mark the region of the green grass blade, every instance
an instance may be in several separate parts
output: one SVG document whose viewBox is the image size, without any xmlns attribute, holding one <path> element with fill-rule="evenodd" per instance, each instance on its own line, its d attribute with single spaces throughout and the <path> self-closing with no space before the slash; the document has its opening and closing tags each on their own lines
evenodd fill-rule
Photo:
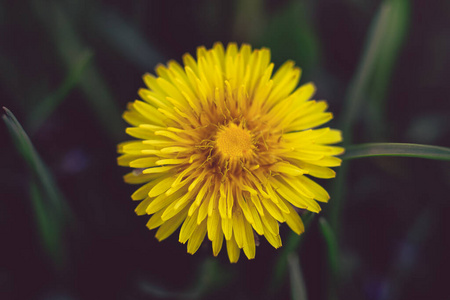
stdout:
<svg viewBox="0 0 450 300">
<path fill-rule="evenodd" d="M 99 8 L 95 14 L 90 14 L 90 21 L 93 26 L 95 34 L 100 34 L 102 37 L 114 51 L 118 51 L 121 55 L 136 66 L 136 68 L 144 72 L 154 69 L 155 66 L 160 63 L 167 60 L 156 48 L 146 36 L 143 32 L 142 32 L 131 23 L 131 20 L 127 20 L 117 13 L 110 10 Z"/>
<path fill-rule="evenodd" d="M 372 22 L 362 57 L 348 90 L 341 119 L 341 126 L 344 136 L 344 143 L 351 144 L 351 133 L 350 131 L 367 95 L 371 93 L 370 89 L 384 90 L 390 80 L 390 75 L 392 71 L 392 67 L 401 45 L 406 31 L 409 13 L 409 2 L 406 0 L 385 0 L 380 6 L 376 15 Z M 373 84 L 373 80 L 379 80 L 376 85 Z M 382 78 L 378 77 L 385 76 Z"/>
<path fill-rule="evenodd" d="M 219 287 L 223 285 L 231 279 L 231 273 L 227 272 L 222 267 L 216 259 L 212 258 L 206 258 L 199 267 L 197 272 L 197 276 L 190 289 L 189 289 L 184 293 L 182 293 L 180 298 L 201 299 L 205 298 L 208 293 Z"/>
<path fill-rule="evenodd" d="M 352 144 L 352 128 L 364 104 L 373 106 L 375 102 L 368 103 L 364 103 L 368 99 L 369 95 L 375 98 L 385 93 L 392 71 L 392 66 L 398 53 L 401 45 L 404 41 L 409 15 L 409 0 L 384 0 L 380 6 L 373 20 L 365 43 L 365 47 L 357 69 L 350 84 L 346 95 L 342 114 L 341 114 L 339 127 L 343 133 L 343 145 L 346 149 L 347 146 Z M 339 237 L 340 230 L 340 223 L 341 211 L 344 206 L 348 165 L 344 162 L 338 172 L 331 191 L 332 200 L 329 206 L 329 218 L 331 226 Z M 381 122 L 381 117 L 379 113 L 375 113 L 373 117 L 377 124 Z M 383 58 L 383 55 L 389 55 L 389 58 Z M 392 26 L 400 26 L 401 28 L 392 28 Z M 402 16 L 401 20 L 398 19 L 399 15 Z M 381 107 L 381 102 L 377 106 Z M 389 49 L 385 48 L 389 45 Z M 385 53 L 389 50 L 389 54 Z M 370 107 L 367 111 L 371 111 Z M 381 108 L 377 109 L 381 112 Z M 378 78 L 381 76 L 385 78 Z"/>
<path fill-rule="evenodd" d="M 282 248 L 274 267 L 272 280 L 268 290 L 272 293 L 275 293 L 281 285 L 286 274 L 288 265 L 288 258 L 289 254 L 297 251 L 300 246 L 303 239 L 305 233 L 298 235 L 292 231 L 288 238 L 286 244 Z M 314 214 L 310 212 L 305 212 L 301 217 L 303 221 L 306 231 L 308 227 L 314 218 Z"/>
<path fill-rule="evenodd" d="M 45 197 L 44 194 L 33 179 L 30 183 L 30 196 L 35 215 L 39 235 L 42 246 L 57 268 L 61 268 L 64 263 L 65 258 L 64 255 L 63 243 L 61 241 L 62 236 L 61 227 L 58 219 L 54 217 L 45 201 Z"/>
<path fill-rule="evenodd" d="M 292 59 L 296 64 L 302 68 L 303 76 L 308 77 L 309 73 L 318 72 L 322 55 L 322 46 L 312 17 L 315 13 L 315 7 L 312 1 L 289 1 L 284 5 L 280 6 L 278 10 L 272 14 L 261 39 L 261 44 L 270 48 L 273 55 L 278 54 L 282 54 L 282 60 L 275 56 L 272 58 L 277 65 L 282 63 L 287 59 Z M 281 33 L 290 33 L 288 34 L 279 34 Z"/>
<path fill-rule="evenodd" d="M 5 113 L 2 117 L 11 135 L 17 149 L 26 162 L 32 174 L 32 181 L 30 193 L 32 201 L 40 235 L 43 238 L 42 243 L 48 254 L 54 262 L 56 267 L 61 267 L 62 258 L 65 257 L 62 246 L 62 234 L 64 227 L 72 218 L 69 207 L 54 181 L 52 176 L 34 148 L 28 136 L 16 118 L 11 111 L 4 107 Z M 50 226 L 48 222 L 52 222 Z"/>
<path fill-rule="evenodd" d="M 300 266 L 299 258 L 297 254 L 291 253 L 288 257 L 288 262 L 290 279 L 291 291 L 291 299 L 296 300 L 307 300 L 306 285 L 304 281 Z"/>
<path fill-rule="evenodd" d="M 408 31 L 410 15 L 410 5 L 409 0 L 396 0 L 389 2 L 388 11 L 389 16 L 386 21 L 388 22 L 386 32 L 384 33 L 383 46 L 379 49 L 374 70 L 372 76 L 370 86 L 367 93 L 369 102 L 370 109 L 366 110 L 368 114 L 366 119 L 369 123 L 368 128 L 371 134 L 372 138 L 379 139 L 384 138 L 387 131 L 388 122 L 385 119 L 385 112 L 388 89 L 391 83 L 391 79 L 395 65 L 401 49 L 403 45 Z"/>
<path fill-rule="evenodd" d="M 329 224 L 322 216 L 319 220 L 319 227 L 326 244 L 327 248 L 327 252 L 329 265 L 330 269 L 333 274 L 338 274 L 339 264 L 339 259 L 338 261 L 339 254 L 339 250 L 337 240 L 333 231 Z"/>
<path fill-rule="evenodd" d="M 337 299 L 337 293 L 339 270 L 339 249 L 337 240 L 335 235 L 331 227 L 325 218 L 321 217 L 319 220 L 319 226 L 321 233 L 324 238 L 326 245 L 327 249 L 328 277 L 328 299 Z"/>
<path fill-rule="evenodd" d="M 71 17 L 59 2 L 50 2 L 39 0 L 32 0 L 33 10 L 38 18 L 43 24 L 56 48 L 59 58 L 68 70 L 75 69 L 78 62 L 79 55 L 88 49 L 83 40 L 79 35 L 77 30 L 71 19 Z M 124 136 L 123 123 L 121 116 L 121 111 L 118 106 L 113 93 L 108 87 L 98 68 L 96 67 L 95 62 L 91 62 L 87 67 L 79 81 L 78 86 L 85 96 L 87 103 L 95 114 L 110 139 L 116 142 L 121 140 Z"/>
<path fill-rule="evenodd" d="M 265 20 L 267 20 L 267 17 L 265 9 L 265 0 L 241 0 L 239 1 L 235 1 L 235 13 L 233 28 L 233 33 L 234 37 L 238 40 L 244 40 L 254 44 L 256 42 L 260 39 L 264 31 Z M 253 22 L 247 22 L 250 18 Z"/>
<path fill-rule="evenodd" d="M 358 158 L 380 156 L 391 156 L 412 157 L 439 160 L 450 160 L 450 148 L 436 146 L 416 144 L 398 143 L 368 143 L 366 144 L 353 145 L 346 148 L 346 153 L 341 156 L 342 159 L 347 160 Z"/>
<path fill-rule="evenodd" d="M 45 121 L 57 107 L 67 96 L 74 87 L 78 84 L 82 77 L 81 77 L 88 66 L 93 56 L 91 51 L 86 50 L 81 53 L 72 67 L 69 71 L 69 73 L 64 81 L 56 91 L 44 99 L 30 112 L 28 120 L 28 125 L 27 127 L 31 129 L 31 135 L 38 130 Z"/>
<path fill-rule="evenodd" d="M 35 150 L 28 136 L 21 125 L 11 111 L 4 107 L 3 108 L 6 114 L 2 116 L 12 136 L 17 148 L 27 163 L 34 175 L 38 178 L 39 184 L 41 184 L 48 195 L 53 204 L 60 206 L 62 197 L 51 175 Z"/>
<path fill-rule="evenodd" d="M 153 297 L 169 299 L 203 299 L 211 291 L 228 282 L 231 278 L 231 273 L 227 272 L 220 265 L 217 260 L 211 258 L 207 258 L 199 265 L 196 276 L 196 280 L 193 281 L 191 287 L 183 291 L 175 291 L 172 289 L 147 281 L 141 280 L 138 284 L 138 288 L 144 293 Z"/>
</svg>

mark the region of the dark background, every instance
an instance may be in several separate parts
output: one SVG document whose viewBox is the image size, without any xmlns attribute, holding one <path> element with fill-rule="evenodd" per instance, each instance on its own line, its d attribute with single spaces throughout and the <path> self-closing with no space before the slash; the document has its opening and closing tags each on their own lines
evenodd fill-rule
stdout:
<svg viewBox="0 0 450 300">
<path fill-rule="evenodd" d="M 267 291 L 274 273 L 274 266 L 282 249 L 275 250 L 263 239 L 255 259 L 249 262 L 243 254 L 237 264 L 229 265 L 225 247 L 217 258 L 213 258 L 210 244 L 207 240 L 193 257 L 186 253 L 186 246 L 178 243 L 176 233 L 161 244 L 145 226 L 149 217 L 136 217 L 130 196 L 136 187 L 123 183 L 122 177 L 128 170 L 116 165 L 116 144 L 127 139 L 123 129 L 128 125 L 119 117 L 128 102 L 136 99 L 138 89 L 143 86 L 141 76 L 170 59 L 179 60 L 184 52 L 194 53 L 198 45 L 209 47 L 216 41 L 249 42 L 255 47 L 269 46 L 276 66 L 290 58 L 303 68 L 302 83 L 312 81 L 318 86 L 317 99 L 326 99 L 338 121 L 364 49 L 370 26 L 382 2 L 371 0 L 267 1 L 259 0 L 231 1 L 214 0 L 164 1 L 51 1 L 39 0 L 0 1 L 0 103 L 11 110 L 19 120 L 51 172 L 69 207 L 71 218 L 61 236 L 65 256 L 58 268 L 43 246 L 35 209 L 30 198 L 30 171 L 12 142 L 5 125 L 1 125 L 0 171 L 0 299 L 147 299 L 172 298 L 285 299 L 291 296 L 288 274 L 279 289 Z M 368 158 L 350 161 L 345 191 L 339 238 L 342 268 L 339 287 L 341 299 L 448 299 L 450 171 L 448 162 L 410 158 Z M 354 143 L 377 142 L 403 142 L 450 146 L 449 113 L 450 79 L 450 1 L 410 1 L 409 21 L 404 39 L 395 58 L 383 99 L 383 121 L 374 130 L 370 105 L 363 105 L 352 128 Z M 326 247 L 319 230 L 317 216 L 309 226 L 298 252 L 309 299 L 327 299 L 327 276 Z M 282 225 L 282 238 L 285 242 L 289 234 L 287 226 Z M 332 191 L 330 203 L 322 205 L 324 217 L 334 198 Z M 319 182 L 331 190 L 330 180 Z M 199 285 L 202 293 L 192 293 Z M 339 122 L 333 121 L 330 126 L 339 127 Z"/>
</svg>

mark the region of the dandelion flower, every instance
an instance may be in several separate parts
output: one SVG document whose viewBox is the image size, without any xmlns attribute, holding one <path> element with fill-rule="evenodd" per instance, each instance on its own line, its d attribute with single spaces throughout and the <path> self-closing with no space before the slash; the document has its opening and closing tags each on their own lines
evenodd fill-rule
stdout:
<svg viewBox="0 0 450 300">
<path fill-rule="evenodd" d="M 118 159 L 119 165 L 135 169 L 123 177 L 129 184 L 144 184 L 130 196 L 141 203 L 135 208 L 138 215 L 151 215 L 147 225 L 149 229 L 157 228 L 156 237 L 160 241 L 166 239 L 180 227 L 179 242 L 186 243 L 188 253 L 195 253 L 207 235 L 212 244 L 213 255 L 217 256 L 225 241 L 230 262 L 238 262 L 241 248 L 249 260 L 255 258 L 255 235 L 263 236 L 276 249 L 282 245 L 278 225 L 284 222 L 299 235 L 305 230 L 297 209 L 304 209 L 317 213 L 322 209 L 317 202 L 328 202 L 329 194 L 309 177 L 332 178 L 336 173 L 328 167 L 340 166 L 341 160 L 333 156 L 343 153 L 343 148 L 329 145 L 342 141 L 340 131 L 328 128 L 312 129 L 332 119 L 332 113 L 326 112 L 327 102 L 310 100 L 316 89 L 311 82 L 297 88 L 301 71 L 292 61 L 285 62 L 273 75 L 274 64 L 270 62 L 270 51 L 264 48 L 255 50 L 245 44 L 240 47 L 231 42 L 225 49 L 221 43 L 216 43 L 211 50 L 201 46 L 197 50 L 197 60 L 187 53 L 183 57 L 184 66 L 174 61 L 156 67 L 156 75 L 144 74 L 143 79 L 147 87 L 139 90 L 140 99 L 129 104 L 123 117 L 131 126 L 125 132 L 138 140 L 121 143 L 117 151 L 122 154 Z"/>
</svg>

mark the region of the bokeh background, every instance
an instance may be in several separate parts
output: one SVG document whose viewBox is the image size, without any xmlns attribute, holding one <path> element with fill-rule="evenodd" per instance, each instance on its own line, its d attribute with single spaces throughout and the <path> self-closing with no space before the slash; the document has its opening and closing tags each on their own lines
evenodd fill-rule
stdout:
<svg viewBox="0 0 450 300">
<path fill-rule="evenodd" d="M 140 77 L 171 58 L 180 61 L 184 52 L 194 53 L 197 46 L 211 47 L 215 41 L 249 43 L 256 47 L 269 47 L 276 66 L 291 58 L 303 69 L 302 83 L 312 81 L 318 86 L 317 99 L 327 99 L 335 118 L 331 126 L 347 130 L 349 144 L 372 142 L 403 142 L 450 146 L 450 84 L 450 1 L 398 0 L 386 1 L 364 0 L 189 0 L 179 1 L 25 0 L 21 1 L 3 0 L 0 4 L 0 103 L 13 112 L 25 130 L 48 171 L 43 173 L 19 151 L 7 129 L 8 120 L 0 125 L 1 142 L 0 153 L 0 299 L 290 299 L 371 299 L 448 299 L 450 170 L 448 162 L 415 158 L 369 158 L 353 160 L 337 171 L 340 178 L 321 182 L 330 191 L 331 199 L 319 216 L 311 217 L 307 231 L 300 238 L 292 237 L 286 225 L 281 228 L 282 239 L 287 246 L 275 251 L 263 238 L 255 259 L 249 262 L 243 255 L 237 264 L 230 265 L 224 248 L 218 258 L 213 257 L 207 240 L 193 257 L 186 253 L 186 246 L 178 243 L 176 234 L 160 244 L 146 227 L 147 217 L 136 217 L 130 196 L 136 187 L 124 184 L 122 176 L 129 170 L 116 166 L 116 144 L 127 139 L 121 114 L 127 103 L 137 98 L 137 90 L 144 85 Z M 329 259 L 330 248 L 336 253 L 338 269 Z M 334 237 L 324 236 L 323 223 L 330 227 Z"/>
</svg>

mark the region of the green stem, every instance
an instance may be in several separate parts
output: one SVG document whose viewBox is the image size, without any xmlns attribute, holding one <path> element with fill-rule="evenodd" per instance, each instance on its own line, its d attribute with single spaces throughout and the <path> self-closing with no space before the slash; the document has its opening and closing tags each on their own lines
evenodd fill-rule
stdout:
<svg viewBox="0 0 450 300">
<path fill-rule="evenodd" d="M 404 143 L 368 143 L 366 144 L 352 145 L 346 148 L 346 153 L 341 156 L 342 159 L 347 160 L 366 157 L 387 156 L 392 156 L 411 157 L 441 160 L 450 160 L 450 148 L 428 145 Z"/>
</svg>

